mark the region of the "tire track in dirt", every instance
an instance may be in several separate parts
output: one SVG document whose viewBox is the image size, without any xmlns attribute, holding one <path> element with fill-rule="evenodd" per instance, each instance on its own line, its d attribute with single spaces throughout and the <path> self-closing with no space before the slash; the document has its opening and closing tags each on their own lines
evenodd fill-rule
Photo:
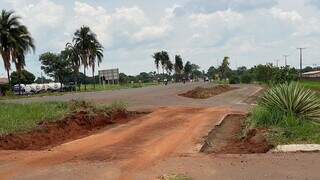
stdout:
<svg viewBox="0 0 320 180">
<path fill-rule="evenodd" d="M 40 169 L 50 170 L 50 167 L 57 165 L 62 166 L 66 163 L 87 163 L 99 161 L 106 162 L 112 162 L 115 168 L 119 169 L 119 179 L 128 179 L 141 170 L 153 165 L 159 161 L 171 155 L 188 153 L 194 151 L 196 145 L 221 118 L 230 112 L 230 109 L 220 108 L 160 108 L 152 113 L 131 122 L 82 139 L 67 143 L 52 149 L 51 151 L 0 151 L 1 160 L 8 163 L 0 164 L 0 177 L 5 178 L 13 177 L 21 175 L 25 173 L 31 174 Z M 93 179 L 97 174 L 92 174 Z"/>
</svg>

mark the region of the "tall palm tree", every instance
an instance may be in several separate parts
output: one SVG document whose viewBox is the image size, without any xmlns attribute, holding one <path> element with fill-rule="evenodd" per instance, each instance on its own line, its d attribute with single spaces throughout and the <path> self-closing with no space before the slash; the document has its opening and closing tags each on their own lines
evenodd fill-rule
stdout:
<svg viewBox="0 0 320 180">
<path fill-rule="evenodd" d="M 162 67 L 163 75 L 164 73 L 164 72 L 166 68 L 166 67 L 169 63 L 170 59 L 168 52 L 164 51 L 162 51 L 161 54 L 160 62 Z"/>
<path fill-rule="evenodd" d="M 13 11 L 2 10 L 0 17 L 0 51 L 2 58 L 4 62 L 5 69 L 6 69 L 9 82 L 11 84 L 10 80 L 10 76 L 11 64 L 13 62 L 19 75 L 21 71 L 25 65 L 25 55 L 31 50 L 35 51 L 34 41 L 26 26 L 22 25 L 19 21 L 20 17 L 14 15 Z"/>
<path fill-rule="evenodd" d="M 156 66 L 157 72 L 159 75 L 159 69 L 161 58 L 161 52 L 157 52 L 153 54 L 155 55 L 151 56 L 153 57 L 155 66 Z"/>
<path fill-rule="evenodd" d="M 84 67 L 84 73 L 86 79 L 86 70 L 90 64 L 90 59 L 92 52 L 92 48 L 96 42 L 98 42 L 97 37 L 96 39 L 96 34 L 93 33 L 90 28 L 86 26 L 82 26 L 81 28 L 77 30 L 74 34 L 73 42 L 74 42 L 76 47 L 78 50 L 80 55 L 81 63 Z M 86 80 L 84 80 L 85 89 L 86 91 Z"/>
<path fill-rule="evenodd" d="M 169 75 L 171 74 L 174 68 L 174 65 L 173 64 L 169 59 L 166 63 L 166 70 Z"/>
<path fill-rule="evenodd" d="M 72 67 L 74 74 L 74 81 L 76 87 L 78 84 L 79 77 L 79 73 L 81 64 L 80 54 L 77 48 L 71 43 L 67 43 L 64 51 L 67 57 L 66 57 L 68 61 L 69 61 L 72 66 Z M 79 87 L 79 92 L 80 90 L 80 85 Z"/>
<path fill-rule="evenodd" d="M 91 66 L 92 70 L 93 84 L 94 82 L 94 90 L 95 88 L 95 83 L 96 85 L 95 76 L 95 67 L 97 63 L 98 67 L 102 61 L 103 57 L 103 46 L 97 41 L 96 41 L 91 44 L 90 53 L 89 62 L 89 66 Z"/>
<path fill-rule="evenodd" d="M 180 77 L 183 71 L 184 65 L 183 66 L 183 61 L 180 55 L 175 55 L 175 60 L 174 69 L 177 76 L 176 82 L 177 80 L 178 82 L 178 80 Z"/>
</svg>

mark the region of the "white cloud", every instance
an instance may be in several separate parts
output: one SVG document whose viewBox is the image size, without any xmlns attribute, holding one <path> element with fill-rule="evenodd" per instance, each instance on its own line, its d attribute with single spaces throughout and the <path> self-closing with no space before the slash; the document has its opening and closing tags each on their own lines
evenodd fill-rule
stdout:
<svg viewBox="0 0 320 180">
<path fill-rule="evenodd" d="M 286 21 L 292 23 L 298 23 L 302 22 L 303 18 L 298 12 L 294 11 L 285 11 L 279 8 L 272 8 L 270 11 L 271 14 L 274 18 L 279 19 L 283 21 Z"/>
<path fill-rule="evenodd" d="M 192 23 L 193 26 L 202 26 L 207 27 L 211 24 L 215 24 L 218 26 L 221 24 L 226 24 L 231 26 L 235 24 L 236 24 L 243 19 L 243 16 L 239 13 L 233 11 L 229 9 L 225 11 L 219 11 L 209 14 L 202 14 L 204 13 L 197 14 L 193 14 L 190 16 Z"/>
</svg>

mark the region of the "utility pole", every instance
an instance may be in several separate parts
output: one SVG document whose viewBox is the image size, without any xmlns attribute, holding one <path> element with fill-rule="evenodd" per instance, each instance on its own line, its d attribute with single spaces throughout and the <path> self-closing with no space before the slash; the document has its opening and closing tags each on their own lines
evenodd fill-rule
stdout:
<svg viewBox="0 0 320 180">
<path fill-rule="evenodd" d="M 300 79 L 302 76 L 302 68 L 303 54 L 303 50 L 307 48 L 296 48 L 299 50 L 300 54 Z"/>
<path fill-rule="evenodd" d="M 289 57 L 289 55 L 283 55 L 285 60 L 285 66 L 287 66 L 287 57 Z"/>
<path fill-rule="evenodd" d="M 41 71 L 41 81 L 43 85 L 44 83 L 44 81 L 43 76 Z"/>
</svg>

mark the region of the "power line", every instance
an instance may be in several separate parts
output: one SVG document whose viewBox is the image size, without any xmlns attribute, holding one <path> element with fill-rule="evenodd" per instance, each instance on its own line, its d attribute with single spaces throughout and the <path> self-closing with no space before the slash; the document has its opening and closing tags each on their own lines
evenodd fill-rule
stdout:
<svg viewBox="0 0 320 180">
<path fill-rule="evenodd" d="M 307 48 L 296 48 L 299 50 L 300 54 L 300 79 L 302 76 L 302 65 L 303 61 L 302 63 L 303 59 L 303 50 Z"/>
</svg>

